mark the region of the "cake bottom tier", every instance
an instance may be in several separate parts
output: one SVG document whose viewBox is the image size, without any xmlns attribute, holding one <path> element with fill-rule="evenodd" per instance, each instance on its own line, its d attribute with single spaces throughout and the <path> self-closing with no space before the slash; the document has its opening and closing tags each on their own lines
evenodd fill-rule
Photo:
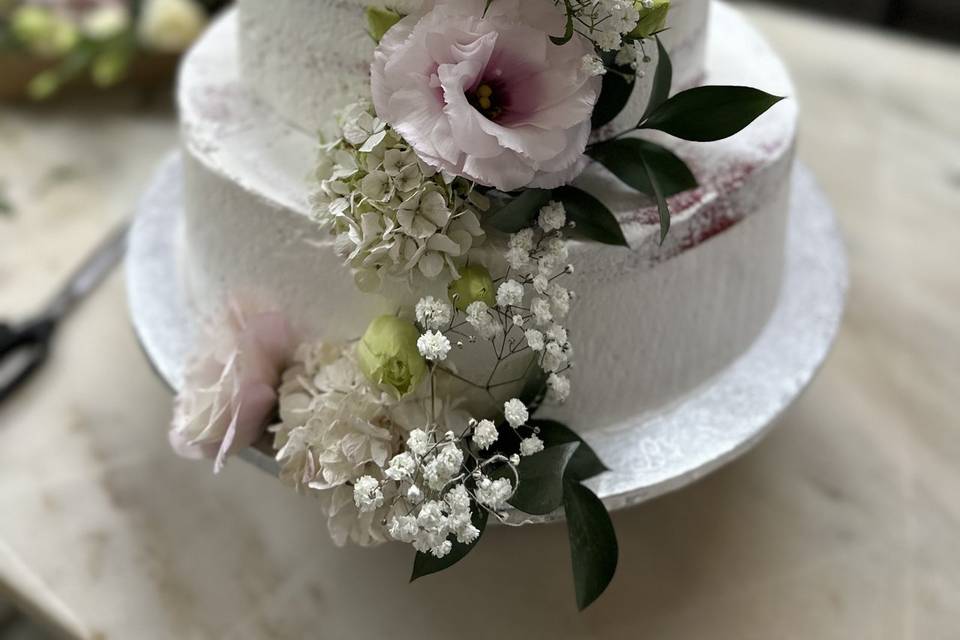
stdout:
<svg viewBox="0 0 960 640">
<path fill-rule="evenodd" d="M 735 138 L 710 145 L 670 144 L 690 165 L 702 186 L 672 199 L 673 227 L 667 242 L 659 246 L 656 208 L 598 166 L 591 166 L 577 183 L 605 201 L 620 219 L 632 248 L 624 249 L 572 242 L 570 255 L 577 269 L 569 284 L 578 296 L 567 325 L 576 349 L 576 367 L 571 373 L 574 391 L 569 402 L 548 412 L 578 430 L 611 429 L 673 403 L 720 372 L 749 347 L 766 323 L 780 293 L 796 119 L 796 104 L 784 101 Z M 240 79 L 236 46 L 236 17 L 231 13 L 208 33 L 190 55 L 182 72 L 179 96 L 183 126 L 185 207 L 182 267 L 194 312 L 203 316 L 215 315 L 232 297 L 284 312 L 302 337 L 341 341 L 358 337 L 372 318 L 412 302 L 419 294 L 399 287 L 374 296 L 356 290 L 352 275 L 336 255 L 332 239 L 307 216 L 308 180 L 316 152 L 316 140 L 290 127 L 256 99 Z M 707 52 L 707 83 L 750 85 L 787 96 L 792 92 L 789 78 L 773 52 L 735 10 L 718 3 L 712 13 Z"/>
</svg>

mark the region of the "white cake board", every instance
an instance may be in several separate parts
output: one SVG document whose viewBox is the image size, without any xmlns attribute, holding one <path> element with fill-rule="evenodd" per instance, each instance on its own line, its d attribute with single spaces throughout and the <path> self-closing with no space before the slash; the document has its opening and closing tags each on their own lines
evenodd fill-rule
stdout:
<svg viewBox="0 0 960 640">
<path fill-rule="evenodd" d="M 789 220 L 783 291 L 769 322 L 751 348 L 725 370 L 674 405 L 609 430 L 590 431 L 584 437 L 612 471 L 590 482 L 610 510 L 631 506 L 689 484 L 749 450 L 768 432 L 782 412 L 799 396 L 824 361 L 840 324 L 848 282 L 845 252 L 832 210 L 808 169 L 799 165 L 795 173 Z M 141 202 L 130 239 L 127 269 L 127 284 L 133 325 L 150 362 L 173 390 L 179 388 L 197 320 L 189 308 L 179 264 L 183 215 L 182 168 L 178 153 L 165 160 Z M 244 451 L 240 457 L 273 474 L 277 470 L 267 446 Z"/>
</svg>

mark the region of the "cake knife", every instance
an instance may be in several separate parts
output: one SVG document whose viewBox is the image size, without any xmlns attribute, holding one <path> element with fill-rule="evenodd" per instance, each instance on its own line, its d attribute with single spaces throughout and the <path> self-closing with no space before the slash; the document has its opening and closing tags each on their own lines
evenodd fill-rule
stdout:
<svg viewBox="0 0 960 640">
<path fill-rule="evenodd" d="M 84 260 L 40 313 L 18 324 L 0 322 L 0 403 L 5 400 L 44 364 L 49 355 L 51 342 L 59 323 L 76 305 L 99 285 L 120 261 L 125 253 L 129 221 L 124 221 L 115 228 Z"/>
</svg>

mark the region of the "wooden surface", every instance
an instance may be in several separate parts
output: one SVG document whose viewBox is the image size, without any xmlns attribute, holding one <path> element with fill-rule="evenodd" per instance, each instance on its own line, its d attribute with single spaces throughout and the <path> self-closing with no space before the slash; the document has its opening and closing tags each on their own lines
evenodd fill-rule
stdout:
<svg viewBox="0 0 960 640">
<path fill-rule="evenodd" d="M 569 638 L 862 639 L 956 638 L 960 608 L 960 508 L 955 496 L 960 492 L 960 262 L 960 55 L 958 51 L 840 27 L 768 10 L 749 10 L 794 71 L 803 112 L 800 152 L 832 197 L 848 241 L 852 274 L 849 308 L 835 352 L 818 379 L 770 437 L 748 456 L 686 490 L 615 516 L 622 543 L 621 570 L 608 595 L 567 625 Z M 121 275 L 117 274 L 63 327 L 51 365 L 22 393 L 0 409 L 0 588 L 71 636 L 95 638 L 211 638 L 340 637 L 327 596 L 312 589 L 313 551 L 324 531 L 311 506 L 246 464 L 232 463 L 220 477 L 170 455 L 164 438 L 171 400 L 142 357 L 127 322 Z M 132 97 L 122 104 L 0 109 L 0 198 L 13 204 L 14 214 L 0 218 L 0 310 L 25 314 L 39 305 L 89 245 L 131 207 L 155 163 L 177 138 L 173 114 Z M 566 562 L 561 530 L 505 531 L 526 548 L 543 537 L 538 558 L 516 558 L 518 568 Z M 457 577 L 515 562 L 482 551 L 446 578 L 451 589 L 463 589 L 464 620 L 475 619 L 468 586 Z M 573 597 L 533 611 L 502 637 L 536 637 L 536 616 L 565 616 Z M 370 582 L 369 615 L 376 616 L 378 599 L 406 586 L 400 569 L 389 582 Z"/>
</svg>

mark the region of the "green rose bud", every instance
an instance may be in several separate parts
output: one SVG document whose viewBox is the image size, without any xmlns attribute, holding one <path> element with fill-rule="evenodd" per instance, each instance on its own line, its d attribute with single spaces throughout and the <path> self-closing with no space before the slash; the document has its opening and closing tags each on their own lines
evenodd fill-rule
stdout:
<svg viewBox="0 0 960 640">
<path fill-rule="evenodd" d="M 463 311 L 473 302 L 482 301 L 490 307 L 494 307 L 496 303 L 494 283 L 487 269 L 481 266 L 469 266 L 460 271 L 460 278 L 452 282 L 448 288 L 448 295 L 451 302 L 458 310 Z"/>
<path fill-rule="evenodd" d="M 373 382 L 385 390 L 400 398 L 414 391 L 426 373 L 427 367 L 425 360 L 418 350 L 417 343 L 420 333 L 412 323 L 391 315 L 377 317 L 369 326 L 357 347 L 358 360 L 361 371 Z"/>
<path fill-rule="evenodd" d="M 390 9 L 373 7 L 366 8 L 366 18 L 368 26 L 368 32 L 375 42 L 379 43 L 388 30 L 401 20 L 404 16 Z"/>
<path fill-rule="evenodd" d="M 648 38 L 664 29 L 666 25 L 666 21 L 670 6 L 670 0 L 635 0 L 635 6 L 638 10 L 640 14 L 640 18 L 635 28 L 628 34 L 630 38 L 639 39 Z"/>
</svg>

